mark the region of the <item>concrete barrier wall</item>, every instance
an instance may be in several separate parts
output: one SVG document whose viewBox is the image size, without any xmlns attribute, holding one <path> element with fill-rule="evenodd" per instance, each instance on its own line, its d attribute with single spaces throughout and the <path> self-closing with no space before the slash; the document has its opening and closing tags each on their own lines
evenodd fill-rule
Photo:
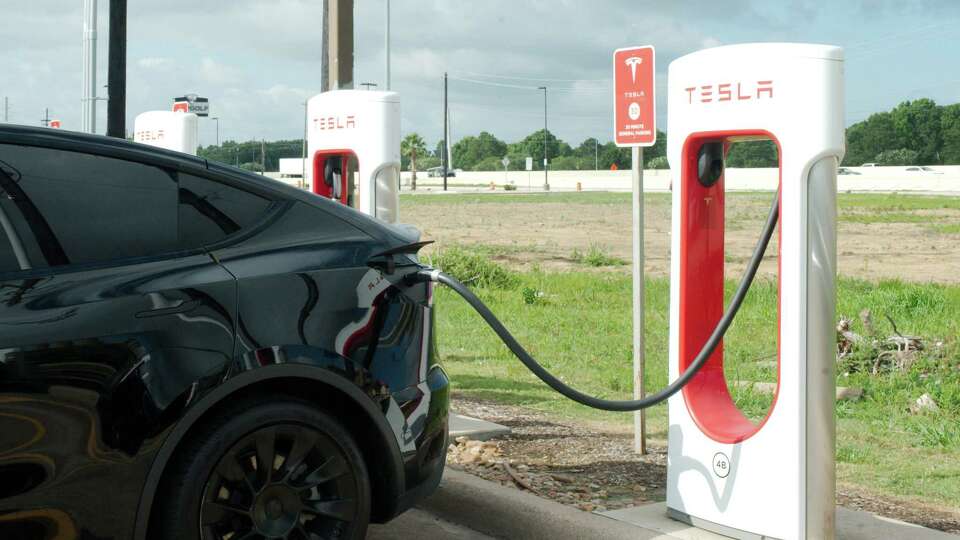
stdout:
<svg viewBox="0 0 960 540">
<path fill-rule="evenodd" d="M 838 175 L 838 191 L 871 192 L 922 192 L 960 194 L 960 166 L 932 166 L 933 172 L 913 172 L 904 167 L 847 167 L 851 174 Z M 583 191 L 631 191 L 631 174 L 629 170 L 616 171 L 551 171 L 549 175 L 550 189 L 558 191 L 575 191 L 578 183 Z M 482 188 L 494 183 L 500 190 L 504 184 L 512 183 L 521 191 L 529 190 L 542 191 L 544 179 L 543 171 L 490 171 L 463 171 L 448 179 L 448 186 L 460 188 Z M 775 189 L 778 178 L 778 170 L 774 168 L 742 169 L 731 168 L 726 171 L 727 189 L 733 191 L 767 191 Z M 670 170 L 645 170 L 644 175 L 645 191 L 668 191 L 670 186 Z M 442 178 L 428 177 L 425 172 L 418 172 L 418 186 L 431 188 L 442 185 Z M 265 173 L 271 177 L 276 178 L 296 186 L 300 180 L 299 174 L 281 178 L 280 173 Z M 410 186 L 411 172 L 403 172 L 401 176 L 402 184 L 406 190 Z"/>
<path fill-rule="evenodd" d="M 934 172 L 908 172 L 905 167 L 866 167 L 848 168 L 853 174 L 838 175 L 838 191 L 908 191 L 956 193 L 960 192 L 960 166 L 933 166 Z M 550 171 L 549 179 L 551 189 L 564 191 L 575 190 L 579 181 L 582 190 L 627 191 L 631 190 L 631 174 L 629 170 L 614 171 Z M 541 190 L 544 182 L 543 171 L 524 171 L 494 172 L 464 171 L 448 179 L 448 185 L 459 187 L 482 187 L 494 182 L 498 187 L 511 182 L 521 190 Z M 727 189 L 737 191 L 774 190 L 778 180 L 778 169 L 772 168 L 740 169 L 732 168 L 726 171 Z M 667 191 L 670 185 L 670 170 L 645 170 L 644 175 L 645 191 Z M 418 173 L 418 185 L 431 187 L 442 184 L 442 178 L 428 178 L 425 173 Z M 408 186 L 411 174 L 405 171 L 402 175 L 403 186 Z"/>
</svg>

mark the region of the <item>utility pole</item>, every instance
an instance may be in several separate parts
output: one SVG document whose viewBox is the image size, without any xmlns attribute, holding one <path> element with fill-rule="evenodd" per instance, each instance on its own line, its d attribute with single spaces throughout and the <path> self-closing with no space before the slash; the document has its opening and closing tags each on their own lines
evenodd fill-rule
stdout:
<svg viewBox="0 0 960 540">
<path fill-rule="evenodd" d="M 448 76 L 446 72 L 444 73 L 443 96 L 443 131 L 444 135 L 442 153 L 443 188 L 446 192 L 448 185 L 448 177 L 449 153 L 447 149 L 449 148 L 449 142 L 446 138 L 449 136 L 448 109 Z"/>
<path fill-rule="evenodd" d="M 544 170 L 544 183 L 543 188 L 546 192 L 550 190 L 548 178 L 548 171 L 547 148 L 548 142 L 547 111 L 547 86 L 542 86 L 538 88 L 544 91 L 544 96 L 544 156 L 543 162 Z"/>
<path fill-rule="evenodd" d="M 322 90 L 353 89 L 354 45 L 353 41 L 354 33 L 354 0 L 325 0 L 324 4 L 325 34 L 323 48 L 326 53 L 323 60 L 324 67 L 322 81 Z"/>
<path fill-rule="evenodd" d="M 386 0 L 386 10 L 385 47 L 385 75 L 386 85 L 385 89 L 388 91 L 391 90 L 391 19 L 390 0 Z"/>
<path fill-rule="evenodd" d="M 260 174 L 265 175 L 266 170 L 265 145 L 265 139 L 261 139 L 261 168 L 262 170 Z"/>
<path fill-rule="evenodd" d="M 595 138 L 595 171 L 599 171 L 598 164 L 598 139 Z"/>
<path fill-rule="evenodd" d="M 41 121 L 41 125 L 44 127 L 49 127 L 50 120 L 49 113 L 49 109 L 45 107 L 45 112 L 44 117 Z"/>
<path fill-rule="evenodd" d="M 97 56 L 96 52 L 97 30 L 97 0 L 84 0 L 83 5 L 83 43 L 82 54 L 83 60 L 81 130 L 87 133 L 96 133 L 96 64 Z"/>
<path fill-rule="evenodd" d="M 9 98 L 5 96 L 4 99 L 4 123 L 9 123 Z"/>
<path fill-rule="evenodd" d="M 219 117 L 210 117 L 211 120 L 215 122 L 216 130 L 216 146 L 220 146 L 219 124 Z"/>
<path fill-rule="evenodd" d="M 118 138 L 125 138 L 126 83 L 127 9 L 127 0 L 110 0 L 109 9 L 108 91 L 107 120 L 107 136 Z"/>
</svg>

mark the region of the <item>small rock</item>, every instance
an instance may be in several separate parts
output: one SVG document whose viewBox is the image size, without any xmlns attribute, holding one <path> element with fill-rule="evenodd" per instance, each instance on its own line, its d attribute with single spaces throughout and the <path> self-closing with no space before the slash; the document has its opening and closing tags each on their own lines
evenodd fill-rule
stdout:
<svg viewBox="0 0 960 540">
<path fill-rule="evenodd" d="M 929 394 L 925 393 L 918 398 L 910 407 L 910 411 L 915 414 L 923 412 L 937 412 L 940 410 L 937 404 Z"/>
<path fill-rule="evenodd" d="M 551 475 L 556 481 L 565 484 L 570 484 L 576 481 L 572 476 L 555 473 Z"/>
</svg>

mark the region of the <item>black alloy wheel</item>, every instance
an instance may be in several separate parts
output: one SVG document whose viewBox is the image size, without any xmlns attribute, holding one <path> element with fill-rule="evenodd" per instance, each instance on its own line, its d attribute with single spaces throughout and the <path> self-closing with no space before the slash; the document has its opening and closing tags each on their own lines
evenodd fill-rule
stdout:
<svg viewBox="0 0 960 540">
<path fill-rule="evenodd" d="M 338 423 L 325 414 L 297 401 L 282 400 L 234 415 L 215 433 L 201 443 L 192 461 L 182 468 L 180 490 L 186 500 L 169 499 L 161 535 L 202 540 L 308 540 L 364 538 L 370 511 L 369 479 L 361 455 L 354 442 Z M 252 428 L 241 431 L 232 424 L 246 424 Z M 235 432 L 236 436 L 220 437 L 220 431 Z M 204 448 L 213 446 L 215 451 L 205 453 Z"/>
</svg>

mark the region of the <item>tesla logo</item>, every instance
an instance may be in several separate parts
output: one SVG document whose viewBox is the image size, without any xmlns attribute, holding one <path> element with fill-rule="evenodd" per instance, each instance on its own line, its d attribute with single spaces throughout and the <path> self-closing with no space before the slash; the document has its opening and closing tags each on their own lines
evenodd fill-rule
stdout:
<svg viewBox="0 0 960 540">
<path fill-rule="evenodd" d="M 625 60 L 625 64 L 631 68 L 631 72 L 632 82 L 636 85 L 637 67 L 638 65 L 642 64 L 643 60 L 641 57 L 637 57 L 633 56 L 635 57 L 630 57 Z"/>
<path fill-rule="evenodd" d="M 334 130 L 356 128 L 356 120 L 354 115 L 348 115 L 346 116 L 332 116 L 316 118 L 313 119 L 314 128 L 318 130 Z"/>
<path fill-rule="evenodd" d="M 755 83 L 743 82 L 714 84 L 688 87 L 684 89 L 688 94 L 688 104 L 692 104 L 696 100 L 702 103 L 738 101 L 745 101 L 753 99 L 773 99 L 773 80 L 762 80 Z"/>
<path fill-rule="evenodd" d="M 185 102 L 176 102 L 173 106 L 173 112 L 181 112 L 185 113 L 189 112 L 189 103 Z"/>
</svg>

